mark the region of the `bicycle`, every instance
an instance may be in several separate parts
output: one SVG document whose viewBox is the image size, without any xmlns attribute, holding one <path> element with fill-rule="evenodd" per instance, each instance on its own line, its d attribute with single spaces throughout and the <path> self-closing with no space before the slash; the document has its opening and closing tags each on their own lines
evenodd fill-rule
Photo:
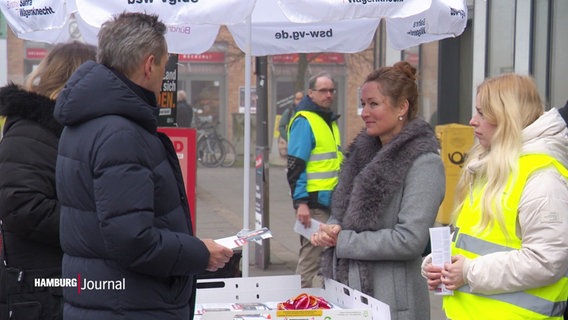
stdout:
<svg viewBox="0 0 568 320">
<path fill-rule="evenodd" d="M 217 133 L 214 126 L 210 125 L 203 125 L 197 128 L 198 133 L 197 144 L 197 154 L 199 163 L 206 167 L 215 167 L 219 166 L 224 161 L 225 153 L 222 140 Z"/>
<path fill-rule="evenodd" d="M 198 129 L 197 149 L 198 161 L 203 165 L 207 167 L 216 167 L 220 166 L 225 167 L 231 167 L 235 164 L 237 156 L 236 149 L 230 141 L 220 136 L 216 131 L 216 127 L 209 123 L 200 122 L 197 131 Z"/>
<path fill-rule="evenodd" d="M 222 163 L 221 161 L 221 166 L 224 167 L 231 167 L 235 164 L 237 156 L 235 147 L 234 146 L 231 142 L 224 138 L 222 138 L 222 144 L 224 152 L 224 157 Z"/>
</svg>

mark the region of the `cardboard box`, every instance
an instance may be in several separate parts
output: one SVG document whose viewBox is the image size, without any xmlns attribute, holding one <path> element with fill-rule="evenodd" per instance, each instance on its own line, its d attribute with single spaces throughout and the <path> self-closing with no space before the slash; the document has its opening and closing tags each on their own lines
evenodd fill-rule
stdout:
<svg viewBox="0 0 568 320">
<path fill-rule="evenodd" d="M 435 127 L 435 132 L 441 146 L 441 150 L 440 155 L 442 159 L 445 170 L 446 178 L 446 188 L 445 197 L 439 209 L 436 221 L 441 224 L 446 225 L 450 223 L 451 214 L 454 208 L 455 189 L 460 176 L 463 165 L 467 154 L 473 145 L 474 141 L 474 132 L 473 127 L 460 124 L 448 124 L 444 125 L 439 125 Z"/>
<path fill-rule="evenodd" d="M 390 313 L 389 306 L 374 298 L 330 279 L 325 279 L 325 289 L 317 288 L 301 288 L 300 275 L 292 275 L 288 276 L 252 277 L 243 278 L 205 279 L 198 280 L 198 287 L 196 299 L 196 311 L 205 306 L 207 310 L 202 313 L 196 313 L 195 320 L 231 320 L 240 319 L 305 320 L 390 320 Z M 276 304 L 295 297 L 302 293 L 306 293 L 323 298 L 338 308 L 313 310 L 297 310 L 289 311 L 275 310 Z M 235 305 L 244 306 L 239 310 L 235 310 Z"/>
</svg>

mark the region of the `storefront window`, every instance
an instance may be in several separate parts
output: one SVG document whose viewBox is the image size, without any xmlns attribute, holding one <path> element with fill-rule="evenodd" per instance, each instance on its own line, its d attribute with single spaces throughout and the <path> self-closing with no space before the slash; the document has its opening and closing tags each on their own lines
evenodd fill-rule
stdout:
<svg viewBox="0 0 568 320">
<path fill-rule="evenodd" d="M 0 39 L 7 39 L 7 25 L 5 17 L 0 13 Z"/>
<path fill-rule="evenodd" d="M 548 78 L 547 76 L 548 72 L 547 63 L 548 59 L 547 54 L 550 44 L 548 36 L 549 14 L 550 5 L 549 0 L 543 0 L 541 1 L 535 1 L 533 12 L 533 21 L 532 28 L 534 36 L 534 40 L 532 48 L 532 60 L 533 60 L 531 73 L 534 77 L 542 97 L 548 97 Z"/>
<path fill-rule="evenodd" d="M 532 52 L 532 68 L 531 73 L 535 79 L 541 95 L 545 101 L 546 107 L 559 107 L 564 105 L 568 99 L 565 84 L 568 80 L 568 76 L 565 70 L 568 70 L 568 62 L 565 56 L 568 49 L 568 39 L 565 34 L 565 31 L 568 26 L 568 22 L 565 18 L 565 13 L 568 12 L 568 2 L 564 1 L 538 0 L 534 2 L 532 20 L 533 43 Z"/>
<path fill-rule="evenodd" d="M 219 124 L 220 116 L 220 91 L 218 82 L 214 81 L 194 81 L 191 82 L 191 94 L 192 98 L 191 102 L 194 112 L 194 116 L 196 120 L 196 124 L 207 124 L 215 126 Z"/>
<path fill-rule="evenodd" d="M 434 126 L 437 124 L 437 114 L 438 106 L 437 102 L 438 88 L 438 42 L 422 44 L 419 51 L 417 47 L 411 48 L 411 54 L 406 52 L 410 50 L 405 50 L 404 54 L 405 60 L 412 64 L 418 68 L 419 112 L 420 117 Z"/>
<path fill-rule="evenodd" d="M 565 31 L 568 30 L 568 21 L 565 14 L 568 13 L 568 1 L 553 1 L 552 16 L 551 40 L 550 55 L 550 96 L 547 98 L 552 106 L 563 106 L 568 99 L 568 94 L 566 88 L 566 83 L 568 83 L 568 62 L 565 55 L 568 51 L 568 38 Z"/>
<path fill-rule="evenodd" d="M 488 26 L 487 30 L 489 30 L 487 48 L 488 52 L 487 61 L 487 76 L 490 77 L 505 73 L 514 71 L 514 56 L 515 24 L 515 0 L 501 0 L 497 1 L 492 1 L 488 2 Z"/>
</svg>

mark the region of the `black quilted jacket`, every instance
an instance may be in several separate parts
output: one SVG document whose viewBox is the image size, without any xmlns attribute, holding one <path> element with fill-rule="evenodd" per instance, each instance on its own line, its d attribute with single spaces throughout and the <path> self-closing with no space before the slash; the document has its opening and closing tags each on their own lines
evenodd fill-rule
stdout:
<svg viewBox="0 0 568 320">
<path fill-rule="evenodd" d="M 64 251 L 63 266 L 63 278 L 81 278 L 82 284 L 88 281 L 124 281 L 124 287 L 104 290 L 84 290 L 80 292 L 75 288 L 64 288 L 63 293 L 65 302 L 64 319 L 188 319 L 192 316 L 195 275 L 204 272 L 209 260 L 209 252 L 204 243 L 192 234 L 189 209 L 178 159 L 169 137 L 157 132 L 157 116 L 159 109 L 156 105 L 154 95 L 131 82 L 123 76 L 97 63 L 87 61 L 72 75 L 65 88 L 58 97 L 54 114 L 56 119 L 65 126 L 61 137 L 56 169 L 57 191 L 61 201 L 61 243 Z"/>
<path fill-rule="evenodd" d="M 55 170 L 58 142 L 62 127 L 53 119 L 54 101 L 43 96 L 20 89 L 16 85 L 10 84 L 0 89 L 0 115 L 6 116 L 3 139 L 0 143 L 0 218 L 2 222 L 4 249 L 2 257 L 5 262 L 0 265 L 0 319 L 6 319 L 11 311 L 13 318 L 22 318 L 61 319 L 61 290 L 34 287 L 34 278 L 45 277 L 59 278 L 61 274 L 61 266 L 62 252 L 59 240 L 60 205 L 56 195 Z"/>
</svg>

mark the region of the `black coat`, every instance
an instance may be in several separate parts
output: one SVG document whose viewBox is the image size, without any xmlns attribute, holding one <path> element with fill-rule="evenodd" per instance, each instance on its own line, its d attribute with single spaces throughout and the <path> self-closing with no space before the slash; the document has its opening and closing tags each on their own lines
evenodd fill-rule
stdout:
<svg viewBox="0 0 568 320">
<path fill-rule="evenodd" d="M 60 206 L 56 195 L 55 180 L 55 169 L 58 141 L 62 127 L 53 119 L 54 101 L 46 97 L 20 89 L 15 85 L 9 85 L 0 89 L 0 116 L 6 116 L 3 139 L 0 143 L 0 215 L 2 222 L 4 245 L 3 259 L 10 270 L 9 276 L 3 262 L 0 266 L 0 304 L 5 307 L 5 303 L 10 299 L 13 310 L 15 301 L 42 301 L 42 319 L 57 319 L 61 296 L 54 290 L 53 294 L 33 286 L 34 278 L 40 274 L 44 277 L 60 277 L 62 252 L 59 241 L 59 226 Z M 25 273 L 24 281 L 16 287 L 7 288 L 6 283 L 20 271 Z M 0 320 L 4 316 L 0 310 Z"/>
<path fill-rule="evenodd" d="M 61 243 L 64 251 L 63 266 L 63 277 L 81 279 L 80 285 L 93 281 L 112 281 L 115 288 L 103 290 L 64 288 L 64 319 L 192 319 L 195 275 L 204 272 L 209 260 L 209 252 L 204 243 L 192 234 L 189 209 L 179 163 L 171 141 L 157 130 L 158 108 L 153 94 L 132 83 L 123 76 L 93 62 L 86 62 L 73 74 L 58 98 L 54 114 L 56 119 L 65 126 L 61 137 L 56 169 L 57 191 L 61 201 Z"/>
<path fill-rule="evenodd" d="M 184 100 L 182 100 L 177 102 L 176 111 L 177 112 L 176 117 L 177 126 L 180 127 L 191 127 L 192 125 L 193 113 L 193 108 Z"/>
</svg>

